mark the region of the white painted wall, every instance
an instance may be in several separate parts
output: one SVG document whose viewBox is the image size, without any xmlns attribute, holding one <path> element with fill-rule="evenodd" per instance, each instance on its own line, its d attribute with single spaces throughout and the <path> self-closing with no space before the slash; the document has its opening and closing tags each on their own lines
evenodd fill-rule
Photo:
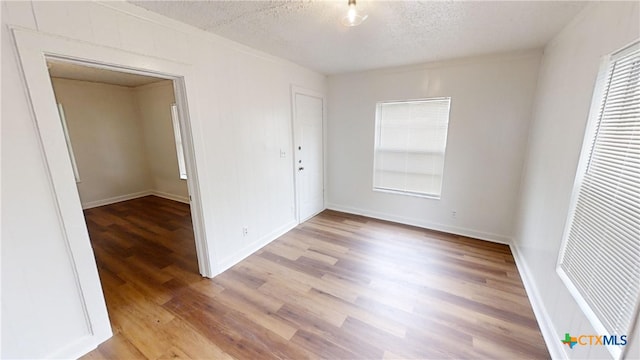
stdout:
<svg viewBox="0 0 640 360">
<path fill-rule="evenodd" d="M 168 80 L 137 87 L 130 87 L 76 80 L 53 78 L 52 82 L 58 102 L 62 103 L 81 179 L 77 185 L 83 208 L 88 208 L 145 195 L 153 194 L 188 203 L 188 190 L 186 181 L 179 178 L 179 173 L 170 107 L 175 101 L 172 81 Z"/>
<path fill-rule="evenodd" d="M 30 108 L 21 85 L 20 72 L 10 45 L 12 40 L 2 26 L 2 155 L 2 238 L 1 245 L 2 327 L 1 332 L 2 358 L 42 358 L 85 335 L 87 331 L 80 299 L 76 295 L 74 270 L 69 258 L 60 230 L 55 200 L 52 194 L 41 154 L 39 141 L 30 117 Z"/>
<path fill-rule="evenodd" d="M 81 301 L 77 295 L 74 272 L 61 231 L 55 200 L 52 194 L 37 135 L 31 115 L 12 45 L 12 40 L 4 24 L 6 17 L 10 16 L 3 2 L 2 17 L 2 55 L 1 158 L 1 272 L 1 358 L 42 358 L 85 336 L 87 332 Z M 20 8 L 26 3 L 15 3 Z"/>
<path fill-rule="evenodd" d="M 368 72 L 330 76 L 329 81 L 328 172 L 329 207 L 337 209 L 469 236 L 501 242 L 509 242 L 512 235 L 530 114 L 541 52 L 529 52 L 518 54 L 508 54 Z M 442 194 L 440 200 L 422 198 L 372 191 L 375 110 L 377 101 L 417 99 L 430 97 L 452 97 Z M 458 214 L 455 219 L 450 212 L 455 210 Z"/>
<path fill-rule="evenodd" d="M 171 104 L 175 103 L 173 84 L 171 80 L 135 87 L 134 92 L 139 117 L 142 123 L 145 149 L 151 180 L 150 189 L 158 194 L 187 201 L 189 195 L 186 181 L 180 179 L 171 113 Z"/>
<path fill-rule="evenodd" d="M 96 204 L 101 204 L 106 200 L 144 192 L 152 188 L 152 180 L 143 135 L 144 129 L 134 91 L 131 87 L 75 80 L 53 78 L 52 82 L 57 101 L 62 104 L 81 180 L 77 185 L 83 208 Z"/>
<path fill-rule="evenodd" d="M 522 183 L 521 202 L 514 245 L 518 258 L 518 265 L 528 286 L 528 291 L 541 324 L 553 355 L 559 358 L 589 359 L 610 358 L 607 350 L 600 346 L 577 346 L 570 350 L 558 341 L 567 332 L 574 334 L 593 334 L 593 329 L 556 273 L 555 269 L 586 124 L 596 77 L 602 57 L 628 44 L 640 36 L 639 2 L 613 3 L 602 2 L 590 5 L 545 48 L 529 137 L 529 146 Z M 640 358 L 636 343 L 635 354 L 628 358 Z M 637 333 L 633 340 L 639 342 Z"/>
<path fill-rule="evenodd" d="M 55 200 L 31 111 L 13 43 L 6 25 L 12 25 L 130 52 L 189 64 L 194 75 L 186 85 L 188 97 L 198 106 L 190 106 L 192 124 L 197 141 L 196 154 L 206 232 L 214 270 L 220 272 L 295 225 L 292 161 L 290 87 L 291 83 L 320 92 L 325 92 L 325 77 L 309 70 L 121 2 L 2 2 L 2 244 L 2 325 L 2 358 L 37 358 L 54 356 L 62 351 L 67 357 L 80 356 L 64 351 L 83 341 L 91 342 L 77 290 L 73 270 L 58 217 Z M 242 226 L 249 227 L 249 236 L 242 237 Z M 280 158 L 280 148 L 288 152 L 285 158 Z"/>
</svg>

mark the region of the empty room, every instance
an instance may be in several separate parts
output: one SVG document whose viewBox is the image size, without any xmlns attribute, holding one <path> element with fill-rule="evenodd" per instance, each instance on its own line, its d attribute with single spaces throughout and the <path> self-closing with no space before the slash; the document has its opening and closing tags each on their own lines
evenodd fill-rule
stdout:
<svg viewBox="0 0 640 360">
<path fill-rule="evenodd" d="M 442 359 L 446 358 L 537 359 L 640 359 L 640 2 L 634 1 L 408 1 L 339 0 L 331 1 L 2 1 L 1 182 L 1 358 L 166 359 Z"/>
</svg>

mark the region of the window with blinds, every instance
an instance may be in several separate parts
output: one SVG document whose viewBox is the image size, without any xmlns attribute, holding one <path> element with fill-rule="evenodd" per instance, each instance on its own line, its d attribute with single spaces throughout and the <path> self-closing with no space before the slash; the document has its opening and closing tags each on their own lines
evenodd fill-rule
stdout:
<svg viewBox="0 0 640 360">
<path fill-rule="evenodd" d="M 171 109 L 172 123 L 174 131 L 174 138 L 176 147 L 176 151 L 178 163 L 179 174 L 179 178 L 185 180 L 187 179 L 186 165 L 185 161 L 184 152 L 180 128 L 178 109 L 176 104 L 172 104 Z"/>
<path fill-rule="evenodd" d="M 597 83 L 574 189 L 570 211 L 565 229 L 563 248 L 558 261 L 558 272 L 597 331 L 604 335 L 627 335 L 628 340 L 637 315 L 640 293 L 640 43 L 635 44 L 609 57 L 603 65 Z M 609 349 L 616 359 L 623 355 L 624 347 L 610 344 Z"/>
<path fill-rule="evenodd" d="M 58 103 L 57 106 L 60 119 L 62 126 L 63 131 L 65 138 L 68 152 L 71 162 L 72 168 L 74 175 L 76 183 L 80 183 L 81 181 L 78 168 L 76 158 L 73 149 L 70 137 L 64 109 L 61 103 Z"/>
<path fill-rule="evenodd" d="M 394 192 L 425 197 L 440 198 L 442 184 L 449 117 L 450 98 L 434 98 L 430 99 L 390 102 L 381 102 L 377 104 L 376 113 L 376 128 L 374 154 L 374 165 L 373 186 L 374 190 Z"/>
</svg>

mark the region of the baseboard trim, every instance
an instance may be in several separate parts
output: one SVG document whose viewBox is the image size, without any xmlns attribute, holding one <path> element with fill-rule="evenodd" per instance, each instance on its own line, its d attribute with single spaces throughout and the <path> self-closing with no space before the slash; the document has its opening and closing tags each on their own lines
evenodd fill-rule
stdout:
<svg viewBox="0 0 640 360">
<path fill-rule="evenodd" d="M 148 190 L 104 199 L 89 202 L 81 204 L 83 209 L 88 209 L 112 204 L 120 202 L 134 199 L 151 195 L 171 200 L 189 204 L 189 200 L 188 197 L 185 197 L 155 190 Z"/>
<path fill-rule="evenodd" d="M 413 226 L 449 233 L 462 236 L 474 238 L 491 242 L 509 245 L 511 242 L 511 237 L 497 234 L 483 232 L 459 227 L 455 227 L 441 224 L 433 223 L 416 219 L 407 218 L 391 214 L 335 204 L 328 204 L 327 209 L 348 213 L 356 215 L 360 215 L 382 220 L 390 221 Z"/>
<path fill-rule="evenodd" d="M 214 276 L 223 272 L 230 268 L 276 239 L 288 232 L 297 226 L 297 222 L 294 220 L 291 221 L 268 234 L 263 236 L 234 254 L 219 262 L 217 271 Z"/>
<path fill-rule="evenodd" d="M 108 205 L 120 202 L 134 199 L 146 196 L 153 195 L 151 190 L 144 191 L 128 194 L 118 196 L 105 199 L 88 202 L 82 204 L 82 209 L 88 209 L 106 205 Z"/>
<path fill-rule="evenodd" d="M 543 302 L 538 288 L 534 282 L 527 264 L 517 246 L 512 243 L 510 246 L 517 268 L 523 283 L 536 318 L 548 350 L 553 359 L 567 359 L 570 357 L 565 352 L 560 342 L 561 336 L 556 333 L 552 320 Z"/>
<path fill-rule="evenodd" d="M 151 190 L 150 193 L 155 196 L 183 203 L 189 204 L 190 202 L 188 197 L 181 196 L 155 190 Z"/>
<path fill-rule="evenodd" d="M 50 359 L 77 359 L 97 348 L 102 343 L 112 337 L 112 333 L 107 334 L 102 334 L 101 336 L 93 335 L 87 335 L 78 339 L 58 350 L 46 357 Z"/>
</svg>

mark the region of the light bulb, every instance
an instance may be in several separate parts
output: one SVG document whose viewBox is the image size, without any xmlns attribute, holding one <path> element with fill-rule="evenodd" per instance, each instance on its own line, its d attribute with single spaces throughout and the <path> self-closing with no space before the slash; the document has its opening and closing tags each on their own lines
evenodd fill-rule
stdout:
<svg viewBox="0 0 640 360">
<path fill-rule="evenodd" d="M 352 26 L 354 22 L 355 22 L 357 14 L 355 7 L 355 4 L 351 4 L 350 6 L 349 4 L 348 16 L 347 14 L 348 20 L 348 21 Z"/>
<path fill-rule="evenodd" d="M 355 0 L 350 0 L 348 4 L 349 8 L 347 15 L 342 18 L 342 23 L 343 25 L 351 27 L 359 25 L 365 20 L 367 19 L 368 15 L 359 15 L 356 9 L 356 4 Z"/>
</svg>

